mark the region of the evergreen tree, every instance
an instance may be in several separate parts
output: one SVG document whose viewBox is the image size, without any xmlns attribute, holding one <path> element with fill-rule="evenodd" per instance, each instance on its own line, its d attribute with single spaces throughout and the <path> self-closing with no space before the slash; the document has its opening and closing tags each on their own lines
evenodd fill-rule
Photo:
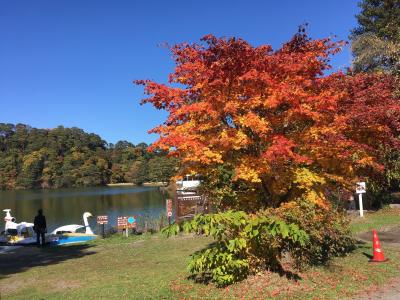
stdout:
<svg viewBox="0 0 400 300">
<path fill-rule="evenodd" d="M 398 41 L 400 40 L 400 0 L 364 0 L 359 3 L 361 10 L 361 12 L 356 16 L 359 26 L 352 31 L 352 36 L 358 36 L 367 33 L 374 33 L 376 36 L 385 40 Z"/>
<path fill-rule="evenodd" d="M 394 93 L 398 98 L 400 94 L 400 0 L 362 0 L 359 5 L 361 9 L 360 13 L 356 16 L 358 21 L 358 25 L 351 33 L 352 49 L 354 58 L 353 62 L 354 72 L 374 72 L 391 74 L 395 76 L 398 83 Z M 382 178 L 371 178 L 370 186 L 370 190 L 374 195 L 374 199 L 380 199 L 381 202 L 385 201 L 391 191 L 400 191 L 400 151 L 397 147 L 384 150 L 386 154 L 381 157 L 385 170 L 385 176 Z"/>
<path fill-rule="evenodd" d="M 359 24 L 352 32 L 351 38 L 352 42 L 352 49 L 354 57 L 353 65 L 355 72 L 372 71 L 384 72 L 399 75 L 400 73 L 400 0 L 363 0 L 359 5 L 362 11 L 356 16 Z"/>
</svg>

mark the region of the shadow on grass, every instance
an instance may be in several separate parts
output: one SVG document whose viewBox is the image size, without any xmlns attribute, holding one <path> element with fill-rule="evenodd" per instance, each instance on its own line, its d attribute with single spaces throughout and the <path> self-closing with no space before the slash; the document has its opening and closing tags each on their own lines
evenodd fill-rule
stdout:
<svg viewBox="0 0 400 300">
<path fill-rule="evenodd" d="M 82 244 L 78 245 L 74 245 L 54 247 L 50 246 L 39 248 L 36 246 L 25 246 L 0 254 L 0 279 L 6 278 L 13 274 L 26 271 L 31 268 L 56 264 L 72 259 L 77 259 L 89 255 L 95 254 L 97 252 L 87 250 L 93 247 L 93 245 Z"/>
<path fill-rule="evenodd" d="M 366 242 L 362 240 L 356 240 L 356 245 L 357 249 L 361 250 L 365 250 L 362 252 L 361 253 L 369 259 L 372 259 L 373 256 L 366 252 L 366 250 L 370 250 L 371 248 L 371 246 Z"/>
<path fill-rule="evenodd" d="M 363 240 L 357 239 L 355 241 L 355 248 L 352 250 L 363 249 L 368 249 L 371 247 L 367 244 L 369 243 Z"/>
<path fill-rule="evenodd" d="M 369 259 L 372 259 L 373 257 L 373 255 L 371 255 L 365 252 L 363 252 L 361 253 Z"/>
<path fill-rule="evenodd" d="M 302 279 L 298 274 L 293 272 L 282 269 L 282 270 L 277 271 L 277 272 L 281 277 L 285 277 L 290 280 L 298 281 Z"/>
</svg>

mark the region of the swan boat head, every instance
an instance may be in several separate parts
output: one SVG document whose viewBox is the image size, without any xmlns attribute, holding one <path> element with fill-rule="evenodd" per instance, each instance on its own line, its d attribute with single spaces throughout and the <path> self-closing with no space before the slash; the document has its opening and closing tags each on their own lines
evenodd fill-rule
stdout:
<svg viewBox="0 0 400 300">
<path fill-rule="evenodd" d="M 90 217 L 94 217 L 93 216 L 90 212 L 85 212 L 83 215 L 83 219 L 85 219 L 86 217 L 86 219 Z"/>
<path fill-rule="evenodd" d="M 15 218 L 11 216 L 11 209 L 5 209 L 3 210 L 6 214 L 5 218 L 4 216 L 5 226 L 5 231 L 6 233 L 9 228 L 14 229 L 15 229 L 17 225 L 17 223 L 15 223 Z"/>
<path fill-rule="evenodd" d="M 86 229 L 85 233 L 88 234 L 92 234 L 92 235 L 94 234 L 91 228 L 90 227 L 88 220 L 89 217 L 93 217 L 91 213 L 89 212 L 85 212 L 83 215 L 84 225 Z"/>
</svg>

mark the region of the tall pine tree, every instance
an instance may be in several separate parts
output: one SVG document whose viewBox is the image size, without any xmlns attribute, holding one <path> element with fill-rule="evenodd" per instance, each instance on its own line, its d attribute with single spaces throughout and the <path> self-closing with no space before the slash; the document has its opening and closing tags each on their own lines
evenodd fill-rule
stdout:
<svg viewBox="0 0 400 300">
<path fill-rule="evenodd" d="M 354 57 L 353 66 L 355 72 L 382 72 L 400 75 L 400 0 L 364 0 L 358 4 L 361 9 L 360 13 L 356 16 L 359 24 L 352 32 L 351 38 L 352 42 L 352 49 Z"/>
</svg>

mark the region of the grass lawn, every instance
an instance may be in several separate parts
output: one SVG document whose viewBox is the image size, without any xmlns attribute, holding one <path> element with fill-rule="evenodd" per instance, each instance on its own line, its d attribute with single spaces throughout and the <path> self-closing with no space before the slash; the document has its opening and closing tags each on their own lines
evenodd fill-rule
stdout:
<svg viewBox="0 0 400 300">
<path fill-rule="evenodd" d="M 364 218 L 354 217 L 351 224 L 351 228 L 354 233 L 358 233 L 372 230 L 373 229 L 380 230 L 389 228 L 395 226 L 400 226 L 400 209 L 392 209 L 388 207 L 384 207 L 386 208 L 380 210 L 376 212 L 368 212 L 364 214 Z"/>
<path fill-rule="evenodd" d="M 0 254 L 0 285 L 1 299 L 181 299 L 266 299 L 270 298 L 283 299 L 335 299 L 349 297 L 383 284 L 389 279 L 399 276 L 400 266 L 400 248 L 384 246 L 385 255 L 390 258 L 390 262 L 377 264 L 369 263 L 366 255 L 372 254 L 371 243 L 360 244 L 357 250 L 345 257 L 335 259 L 328 267 L 316 267 L 299 274 L 300 280 L 288 279 L 277 274 L 267 272 L 251 277 L 244 281 L 226 288 L 217 288 L 213 285 L 203 285 L 187 279 L 186 265 L 190 254 L 208 244 L 212 240 L 202 237 L 182 236 L 166 239 L 157 235 L 152 236 L 130 237 L 115 236 L 104 240 L 99 240 L 83 245 L 52 247 L 42 249 L 27 247 L 13 253 Z M 375 227 L 399 224 L 400 216 L 399 210 L 384 210 L 374 214 L 367 214 L 365 220 L 354 219 L 352 227 L 355 233 Z"/>
</svg>

